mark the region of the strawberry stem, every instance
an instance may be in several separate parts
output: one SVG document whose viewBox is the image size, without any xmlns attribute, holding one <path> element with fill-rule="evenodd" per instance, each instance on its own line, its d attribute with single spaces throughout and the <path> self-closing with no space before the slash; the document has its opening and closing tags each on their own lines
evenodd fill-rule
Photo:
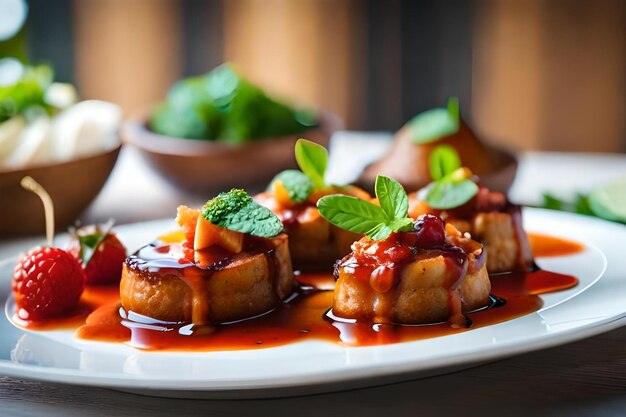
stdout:
<svg viewBox="0 0 626 417">
<path fill-rule="evenodd" d="M 47 191 L 37 182 L 31 176 L 26 176 L 21 179 L 20 184 L 23 188 L 36 194 L 41 200 L 44 207 L 46 230 L 46 237 L 49 245 L 53 247 L 54 229 L 54 208 L 52 200 Z"/>
</svg>

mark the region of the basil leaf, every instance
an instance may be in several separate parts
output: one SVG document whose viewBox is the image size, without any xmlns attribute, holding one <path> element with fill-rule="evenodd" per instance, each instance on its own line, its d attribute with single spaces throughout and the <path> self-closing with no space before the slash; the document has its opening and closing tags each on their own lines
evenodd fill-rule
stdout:
<svg viewBox="0 0 626 417">
<path fill-rule="evenodd" d="M 424 190 L 424 200 L 431 208 L 442 210 L 458 207 L 466 203 L 474 197 L 478 192 L 479 188 L 474 182 L 468 179 L 456 182 L 444 178 L 444 179 L 431 183 Z"/>
<path fill-rule="evenodd" d="M 435 148 L 429 155 L 429 167 L 431 176 L 434 181 L 437 181 L 452 173 L 457 169 L 461 167 L 461 163 L 459 155 L 453 147 L 448 145 L 442 145 Z"/>
<path fill-rule="evenodd" d="M 279 181 L 283 184 L 289 195 L 290 200 L 297 203 L 305 201 L 313 190 L 314 184 L 305 174 L 300 171 L 294 170 L 285 170 L 277 175 L 270 184 L 270 187 L 274 182 Z"/>
<path fill-rule="evenodd" d="M 411 119 L 407 124 L 410 131 L 410 138 L 413 143 L 422 144 L 432 142 L 443 137 L 458 133 L 460 126 L 459 105 L 457 97 L 453 97 L 448 100 L 447 108 L 439 108 L 431 109 L 419 114 Z"/>
<path fill-rule="evenodd" d="M 355 197 L 342 195 L 331 195 L 322 197 L 318 202 L 317 206 L 322 216 L 331 223 L 341 228 L 352 232 L 365 234 L 372 238 L 377 235 L 385 224 L 387 219 L 385 214 L 382 208 L 370 202 L 359 199 Z"/>
<path fill-rule="evenodd" d="M 397 218 L 406 218 L 408 210 L 408 198 L 406 193 L 402 186 L 396 181 L 390 178 L 383 176 L 377 176 L 375 184 L 375 192 L 381 208 L 389 220 L 392 221 Z"/>
<path fill-rule="evenodd" d="M 375 240 L 381 240 L 387 238 L 392 232 L 409 231 L 413 229 L 413 220 L 407 217 L 408 205 L 408 198 L 402 186 L 394 180 L 383 176 L 378 176 L 376 180 L 376 193 L 380 206 L 354 197 L 342 195 L 332 195 L 323 197 L 318 201 L 317 206 L 322 216 L 331 223 L 343 229 L 357 233 L 362 233 Z"/>
<path fill-rule="evenodd" d="M 244 190 L 238 189 L 233 189 L 227 193 L 221 193 L 215 198 L 208 201 L 202 209 L 201 214 L 208 221 L 218 226 L 239 232 L 267 238 L 273 237 L 280 233 L 283 229 L 282 221 L 269 209 L 256 203 Z"/>
<path fill-rule="evenodd" d="M 298 139 L 295 146 L 295 156 L 298 164 L 303 173 L 318 187 L 325 187 L 325 180 L 324 180 L 328 162 L 328 151 L 322 146 L 316 143 L 303 139 Z"/>
</svg>

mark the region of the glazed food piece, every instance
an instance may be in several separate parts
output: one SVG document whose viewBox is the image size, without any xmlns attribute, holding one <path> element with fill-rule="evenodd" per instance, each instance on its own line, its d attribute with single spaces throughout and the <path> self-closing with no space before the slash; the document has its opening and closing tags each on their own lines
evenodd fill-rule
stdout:
<svg viewBox="0 0 626 417">
<path fill-rule="evenodd" d="M 365 169 L 358 182 L 368 189 L 372 186 L 377 175 L 385 175 L 396 179 L 409 191 L 417 190 L 427 185 L 430 181 L 428 165 L 429 155 L 437 146 L 446 145 L 454 147 L 461 156 L 467 167 L 482 178 L 490 188 L 503 192 L 507 191 L 514 178 L 516 167 L 515 159 L 508 153 L 483 143 L 464 121 L 460 118 L 458 100 L 451 98 L 446 109 L 442 108 L 431 109 L 416 116 L 405 124 L 395 135 L 389 150 L 382 158 Z"/>
<path fill-rule="evenodd" d="M 528 269 L 532 267 L 533 261 L 526 233 L 523 229 L 521 207 L 510 203 L 504 194 L 492 191 L 483 186 L 479 186 L 479 192 L 470 201 L 459 207 L 446 210 L 437 210 L 430 207 L 413 193 L 409 200 L 409 214 L 412 218 L 416 218 L 425 213 L 431 213 L 440 216 L 446 223 L 454 226 L 463 233 L 468 233 L 475 239 L 483 243 L 489 255 L 487 261 L 487 268 L 490 273 L 496 273 L 522 269 Z"/>
<path fill-rule="evenodd" d="M 177 222 L 183 230 L 186 239 L 179 243 L 158 242 L 145 246 L 125 260 L 120 288 L 122 306 L 125 310 L 161 321 L 200 324 L 216 324 L 249 318 L 266 312 L 276 307 L 291 293 L 293 276 L 287 236 L 281 232 L 282 226 L 279 220 L 267 209 L 258 205 L 242 190 L 232 190 L 208 202 L 201 211 L 182 206 L 178 210 Z"/>
<path fill-rule="evenodd" d="M 409 217 L 418 218 L 421 214 L 428 213 L 437 215 L 463 233 L 468 233 L 475 239 L 483 243 L 488 254 L 487 268 L 490 273 L 495 273 L 532 268 L 533 261 L 527 236 L 523 228 L 521 207 L 510 203 L 505 195 L 499 192 L 493 191 L 478 183 L 478 178 L 468 169 L 460 166 L 460 159 L 452 147 L 438 147 L 432 154 L 430 163 L 432 176 L 435 181 L 417 193 L 413 193 L 409 199 Z"/>
<path fill-rule="evenodd" d="M 366 200 L 372 198 L 367 192 L 353 185 L 339 186 L 325 184 L 324 177 L 327 163 L 328 153 L 322 146 L 300 139 L 296 144 L 296 158 L 302 171 L 291 170 L 285 171 L 276 176 L 266 191 L 254 197 L 257 202 L 273 211 L 283 223 L 285 232 L 289 235 L 289 245 L 294 267 L 301 270 L 330 269 L 335 261 L 349 252 L 351 244 L 361 236 L 342 229 L 331 224 L 321 216 L 316 206 L 317 201 L 323 196 L 333 194 L 343 194 Z"/>
<path fill-rule="evenodd" d="M 336 264 L 335 271 L 336 282 L 333 305 L 333 314 L 339 317 L 385 323 L 421 324 L 447 321 L 455 327 L 464 327 L 466 322 L 463 313 L 489 305 L 490 283 L 485 264 L 486 254 L 481 244 L 464 235 L 451 225 L 446 225 L 436 216 L 428 214 L 421 216 L 415 223 L 407 216 L 408 198 L 400 185 L 391 179 L 379 176 L 376 183 L 376 192 L 380 206 L 343 196 L 331 196 L 322 198 L 318 204 L 321 212 L 330 222 L 353 231 L 362 231 L 367 235 L 352 245 L 352 252 Z"/>
</svg>

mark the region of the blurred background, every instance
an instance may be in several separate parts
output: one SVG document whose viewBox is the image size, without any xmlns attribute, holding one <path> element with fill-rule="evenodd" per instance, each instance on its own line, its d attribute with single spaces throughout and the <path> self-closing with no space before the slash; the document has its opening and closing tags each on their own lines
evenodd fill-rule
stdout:
<svg viewBox="0 0 626 417">
<path fill-rule="evenodd" d="M 82 98 L 96 98 L 120 104 L 127 116 L 145 112 L 161 99 L 174 81 L 182 77 L 204 73 L 225 61 L 231 61 L 242 74 L 280 97 L 336 112 L 345 120 L 348 130 L 396 130 L 412 116 L 428 108 L 444 105 L 448 96 L 459 96 L 464 117 L 487 141 L 522 150 L 626 151 L 626 2 L 621 0 L 472 0 L 464 1 L 412 0 L 88 0 L 28 0 L 29 14 L 27 23 L 17 36 L 1 43 L 2 56 L 26 50 L 25 58 L 54 65 L 57 80 L 75 83 Z"/>
</svg>

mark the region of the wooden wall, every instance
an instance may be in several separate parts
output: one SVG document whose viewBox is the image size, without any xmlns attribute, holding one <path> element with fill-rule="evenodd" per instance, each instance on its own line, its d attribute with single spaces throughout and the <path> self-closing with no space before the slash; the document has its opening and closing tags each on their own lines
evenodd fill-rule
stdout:
<svg viewBox="0 0 626 417">
<path fill-rule="evenodd" d="M 472 104 L 475 127 L 486 136 L 515 148 L 530 149 L 591 151 L 626 151 L 626 2 L 618 0 L 583 1 L 545 0 L 481 0 L 476 3 Z"/>
<path fill-rule="evenodd" d="M 231 60 L 243 73 L 277 95 L 340 113 L 349 128 L 395 130 L 412 115 L 431 106 L 442 105 L 447 95 L 461 96 L 465 116 L 489 140 L 512 148 L 587 151 L 626 151 L 626 2 L 619 0 L 474 0 L 460 3 L 450 0 L 391 0 L 384 2 L 373 0 L 74 0 L 74 75 L 83 96 L 119 102 L 130 115 L 144 110 L 161 98 L 174 79 L 204 71 L 224 60 Z"/>
</svg>

